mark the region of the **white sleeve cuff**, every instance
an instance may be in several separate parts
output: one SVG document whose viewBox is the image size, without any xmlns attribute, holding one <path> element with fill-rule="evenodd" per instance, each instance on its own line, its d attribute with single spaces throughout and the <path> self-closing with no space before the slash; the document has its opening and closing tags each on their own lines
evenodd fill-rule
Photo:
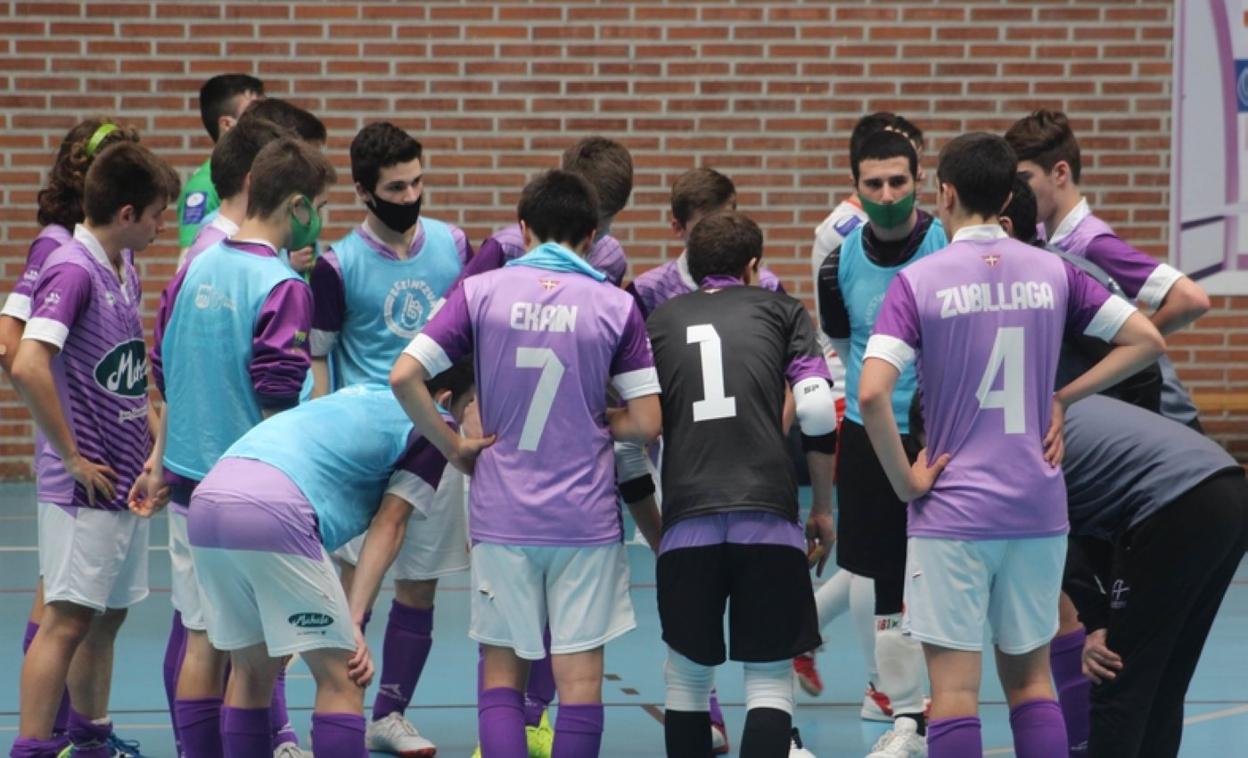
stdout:
<svg viewBox="0 0 1248 758">
<path fill-rule="evenodd" d="M 1154 309 L 1160 306 L 1171 288 L 1184 274 L 1166 263 L 1162 263 L 1151 273 L 1139 291 L 1137 299 Z"/>
<path fill-rule="evenodd" d="M 611 383 L 623 400 L 630 400 L 649 395 L 660 394 L 661 390 L 656 370 L 652 367 L 626 372 L 612 377 Z"/>
<path fill-rule="evenodd" d="M 792 387 L 797 419 L 802 433 L 810 438 L 828 434 L 837 428 L 836 404 L 827 380 L 821 377 L 809 377 L 800 381 Z"/>
<path fill-rule="evenodd" d="M 398 497 L 411 505 L 413 510 L 411 518 L 417 520 L 424 520 L 429 517 L 435 491 L 424 479 L 409 471 L 401 469 L 395 471 L 390 477 L 385 494 Z"/>
<path fill-rule="evenodd" d="M 2 309 L 0 315 L 7 316 L 23 321 L 28 321 L 32 312 L 31 301 L 29 296 L 16 293 L 11 293 L 7 298 Z"/>
<path fill-rule="evenodd" d="M 1099 339 L 1106 342 L 1111 342 L 1126 321 L 1137 309 L 1125 300 L 1116 296 L 1111 296 L 1105 302 L 1090 321 L 1084 331 L 1085 335 Z"/>
<path fill-rule="evenodd" d="M 874 334 L 869 338 L 864 356 L 864 361 L 871 357 L 882 359 L 894 366 L 899 372 L 903 372 L 915 361 L 915 351 L 910 345 L 895 337 L 882 334 Z"/>
<path fill-rule="evenodd" d="M 419 361 L 426 370 L 431 378 L 447 370 L 452 366 L 452 362 L 439 344 L 423 333 L 419 333 L 411 342 L 403 352 Z"/>
<path fill-rule="evenodd" d="M 310 333 L 310 349 L 312 358 L 323 358 L 328 356 L 332 351 L 336 343 L 338 332 L 323 331 L 316 329 L 312 329 Z"/>
<path fill-rule="evenodd" d="M 22 339 L 35 340 L 51 344 L 59 349 L 63 347 L 69 332 L 68 326 L 56 320 L 47 318 L 33 318 L 28 321 L 23 332 Z"/>
</svg>

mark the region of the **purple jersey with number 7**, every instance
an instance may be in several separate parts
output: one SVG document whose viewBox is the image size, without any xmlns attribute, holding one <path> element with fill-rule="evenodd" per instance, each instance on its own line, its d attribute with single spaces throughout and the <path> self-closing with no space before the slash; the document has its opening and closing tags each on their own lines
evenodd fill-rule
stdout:
<svg viewBox="0 0 1248 758">
<path fill-rule="evenodd" d="M 1057 256 L 1005 237 L 999 226 L 964 227 L 947 248 L 900 271 L 888 289 L 865 356 L 882 359 L 901 369 L 916 358 L 930 461 L 947 452 L 952 457 L 930 493 L 909 504 L 908 535 L 969 540 L 1011 539 L 1059 535 L 1067 530 L 1065 489 L 1060 470 L 1044 461 L 1042 440 L 1050 422 L 1055 372 L 1063 334 L 1071 333 L 1111 340 L 1134 309 Z"/>
<path fill-rule="evenodd" d="M 473 541 L 503 544 L 573 546 L 611 544 L 623 537 L 615 490 L 612 438 L 605 420 L 609 384 L 626 400 L 659 392 L 644 322 L 630 294 L 581 272 L 558 271 L 527 265 L 512 265 L 466 279 L 406 350 L 434 374 L 462 356 L 474 351 L 480 413 L 485 433 L 498 435 L 496 443 L 484 450 L 477 461 L 470 492 L 470 528 Z"/>
</svg>

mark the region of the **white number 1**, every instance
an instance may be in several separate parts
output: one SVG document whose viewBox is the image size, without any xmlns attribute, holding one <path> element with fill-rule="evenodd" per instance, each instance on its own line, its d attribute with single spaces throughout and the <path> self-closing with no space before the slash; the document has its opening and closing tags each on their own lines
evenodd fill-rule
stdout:
<svg viewBox="0 0 1248 758">
<path fill-rule="evenodd" d="M 1000 327 L 997 332 L 990 356 L 976 394 L 981 409 L 1002 409 L 1004 413 L 1004 430 L 1006 434 L 1021 434 L 1026 432 L 1025 393 L 1025 336 L 1023 327 Z M 1003 368 L 1004 375 L 1000 391 L 991 389 Z"/>
<path fill-rule="evenodd" d="M 694 402 L 692 408 L 695 422 L 735 417 L 736 413 L 735 397 L 726 397 L 725 393 L 721 339 L 712 324 L 691 325 L 687 329 L 687 344 L 699 344 L 704 394 L 704 399 Z"/>
<path fill-rule="evenodd" d="M 528 409 L 523 426 L 518 448 L 525 451 L 536 451 L 549 416 L 565 368 L 553 350 L 548 348 L 518 347 L 516 357 L 516 368 L 540 368 L 542 371 Z"/>
</svg>

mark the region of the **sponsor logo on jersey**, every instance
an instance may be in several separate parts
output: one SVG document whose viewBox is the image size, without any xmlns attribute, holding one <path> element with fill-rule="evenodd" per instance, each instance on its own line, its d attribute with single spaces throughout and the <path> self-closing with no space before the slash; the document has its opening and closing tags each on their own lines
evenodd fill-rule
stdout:
<svg viewBox="0 0 1248 758">
<path fill-rule="evenodd" d="M 1118 579 L 1113 582 L 1110 591 L 1110 606 L 1112 610 L 1119 610 L 1126 607 L 1130 590 L 1130 586 L 1122 579 Z"/>
<path fill-rule="evenodd" d="M 301 629 L 320 629 L 332 625 L 335 620 L 327 614 L 318 612 L 299 612 L 288 617 L 288 621 L 291 625 Z"/>
<path fill-rule="evenodd" d="M 200 284 L 196 291 L 194 299 L 194 306 L 200 310 L 227 310 L 232 312 L 236 311 L 236 304 L 228 295 L 216 289 L 210 284 Z"/>
<path fill-rule="evenodd" d="M 393 333 L 406 339 L 413 339 L 432 314 L 433 305 L 438 299 L 436 293 L 422 279 L 406 279 L 393 283 L 383 305 L 383 313 L 386 326 Z"/>
<path fill-rule="evenodd" d="M 140 339 L 132 339 L 117 344 L 95 365 L 94 377 L 98 386 L 113 395 L 131 398 L 144 396 L 147 388 L 147 360 L 145 343 Z"/>
<path fill-rule="evenodd" d="M 40 269 L 36 267 L 32 267 L 27 270 L 23 275 L 23 279 L 30 281 L 36 281 L 39 277 Z"/>
<path fill-rule="evenodd" d="M 61 300 L 61 295 L 56 292 L 51 292 L 45 296 L 44 305 L 49 306 L 56 306 Z"/>
<path fill-rule="evenodd" d="M 1248 60 L 1235 60 L 1236 88 L 1238 111 L 1241 113 L 1248 112 Z"/>
<path fill-rule="evenodd" d="M 205 204 L 207 199 L 206 193 L 197 191 L 187 195 L 183 208 L 182 219 L 182 224 L 197 224 L 203 219 L 204 215 Z"/>
</svg>

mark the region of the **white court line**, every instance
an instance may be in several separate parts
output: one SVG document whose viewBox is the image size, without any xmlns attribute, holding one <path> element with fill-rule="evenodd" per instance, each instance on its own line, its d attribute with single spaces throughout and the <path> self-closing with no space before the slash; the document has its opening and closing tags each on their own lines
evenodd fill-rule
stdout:
<svg viewBox="0 0 1248 758">
<path fill-rule="evenodd" d="M 17 553 L 38 552 L 38 546 L 0 546 L 0 553 Z M 169 549 L 167 545 L 149 545 L 149 552 L 167 552 Z"/>
<path fill-rule="evenodd" d="M 1186 718 L 1183 723 L 1186 726 L 1209 721 L 1217 720 L 1241 714 L 1248 713 L 1248 704 L 1247 704 Z M 988 749 L 984 751 L 983 756 L 1000 755 L 1011 755 L 1015 752 L 1012 747 Z"/>
</svg>

